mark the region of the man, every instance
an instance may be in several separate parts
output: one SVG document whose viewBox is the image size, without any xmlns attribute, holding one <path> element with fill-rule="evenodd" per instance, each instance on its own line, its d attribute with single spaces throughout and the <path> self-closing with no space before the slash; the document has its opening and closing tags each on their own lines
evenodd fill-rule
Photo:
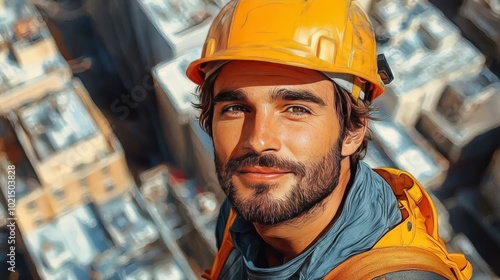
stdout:
<svg viewBox="0 0 500 280">
<path fill-rule="evenodd" d="M 347 0 L 275 0 L 271 1 L 241 0 L 229 2 L 213 22 L 200 59 L 190 64 L 187 71 L 188 78 L 200 85 L 200 123 L 213 139 L 218 179 L 228 199 L 221 207 L 216 233 L 219 250 L 211 270 L 203 276 L 208 279 L 400 279 L 465 279 L 471 276 L 471 267 L 462 255 L 449 254 L 437 233 L 437 221 L 433 204 L 424 190 L 411 175 L 395 169 L 372 170 L 361 160 L 367 145 L 367 128 L 371 110 L 370 102 L 384 92 L 384 81 L 389 82 L 391 74 L 383 59 L 378 62 L 373 31 L 368 18 L 355 2 Z"/>
</svg>

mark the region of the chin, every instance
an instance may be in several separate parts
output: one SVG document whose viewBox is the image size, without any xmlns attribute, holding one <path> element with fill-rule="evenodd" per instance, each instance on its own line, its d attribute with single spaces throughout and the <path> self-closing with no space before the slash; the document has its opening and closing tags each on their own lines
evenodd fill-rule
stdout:
<svg viewBox="0 0 500 280">
<path fill-rule="evenodd" d="M 233 187 L 227 194 L 229 200 L 239 215 L 240 215 L 248 221 L 266 225 L 273 225 L 290 219 L 294 217 L 297 211 L 288 211 L 292 203 L 289 199 L 292 187 L 288 185 L 274 184 L 259 184 L 245 185 L 234 182 Z"/>
<path fill-rule="evenodd" d="M 234 176 L 231 181 L 231 185 L 236 188 L 238 192 L 258 196 L 262 194 L 270 195 L 279 199 L 280 196 L 284 196 L 291 190 L 293 185 L 297 184 L 296 180 L 290 178 L 286 175 L 280 177 L 267 180 L 257 180 L 249 179 L 244 176 Z"/>
</svg>

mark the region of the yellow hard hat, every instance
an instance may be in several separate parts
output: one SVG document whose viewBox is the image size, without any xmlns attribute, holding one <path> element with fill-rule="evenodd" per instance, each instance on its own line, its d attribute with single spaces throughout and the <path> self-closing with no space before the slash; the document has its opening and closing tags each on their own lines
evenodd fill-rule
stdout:
<svg viewBox="0 0 500 280">
<path fill-rule="evenodd" d="M 310 69 L 320 71 L 335 81 L 338 73 L 342 79 L 348 76 L 352 77 L 350 92 L 357 99 L 366 90 L 370 101 L 384 93 L 384 82 L 390 82 L 392 75 L 384 57 L 377 58 L 375 36 L 369 18 L 355 0 L 232 0 L 225 6 L 214 20 L 208 34 L 202 51 L 201 58 L 191 63 L 187 69 L 187 76 L 195 83 L 200 85 L 213 70 L 228 61 L 239 60 L 262 61 Z M 384 69 L 378 70 L 381 61 Z"/>
</svg>

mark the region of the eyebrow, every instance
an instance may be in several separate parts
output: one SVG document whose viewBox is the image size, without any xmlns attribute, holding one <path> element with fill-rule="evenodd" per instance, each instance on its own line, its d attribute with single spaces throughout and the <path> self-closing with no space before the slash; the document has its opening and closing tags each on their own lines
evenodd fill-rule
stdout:
<svg viewBox="0 0 500 280">
<path fill-rule="evenodd" d="M 308 91 L 302 90 L 293 90 L 282 88 L 273 90 L 271 96 L 271 100 L 275 101 L 280 100 L 284 100 L 295 101 L 300 100 L 317 104 L 321 106 L 326 106 L 326 103 L 320 98 L 316 95 Z M 214 105 L 220 102 L 235 101 L 246 101 L 248 100 L 246 96 L 242 91 L 238 90 L 232 90 L 228 91 L 223 91 L 217 94 L 214 98 Z"/>
<path fill-rule="evenodd" d="M 247 98 L 244 93 L 239 90 L 233 90 L 231 91 L 223 91 L 217 94 L 214 98 L 214 104 L 221 102 L 234 101 L 247 101 Z"/>
<path fill-rule="evenodd" d="M 317 104 L 321 106 L 326 106 L 326 104 L 321 98 L 314 94 L 308 91 L 304 90 L 292 90 L 284 88 L 281 89 L 273 90 L 271 97 L 272 100 L 286 100 L 295 101 L 300 100 Z"/>
</svg>

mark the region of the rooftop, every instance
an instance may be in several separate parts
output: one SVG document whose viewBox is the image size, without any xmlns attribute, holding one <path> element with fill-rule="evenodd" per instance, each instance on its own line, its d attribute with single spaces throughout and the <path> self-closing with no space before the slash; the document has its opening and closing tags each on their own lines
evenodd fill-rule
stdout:
<svg viewBox="0 0 500 280">
<path fill-rule="evenodd" d="M 460 30 L 446 18 L 438 9 L 428 2 L 418 1 L 413 5 L 405 5 L 399 1 L 379 1 L 371 13 L 376 19 L 388 13 L 387 17 L 395 19 L 397 27 L 395 31 L 388 30 L 389 34 L 389 42 L 378 44 L 378 51 L 384 53 L 395 74 L 395 80 L 387 87 L 398 96 L 405 95 L 413 90 L 437 80 L 449 80 L 461 73 L 470 73 L 480 69 L 484 63 L 485 58 L 472 44 L 460 36 Z M 386 28 L 379 18 L 374 23 L 377 30 L 377 24 Z"/>
<path fill-rule="evenodd" d="M 149 248 L 148 250 L 128 251 L 115 247 L 108 250 L 96 258 L 92 265 L 92 270 L 97 274 L 99 279 L 166 279 L 179 280 L 187 278 L 179 265 L 169 251 L 158 248 Z"/>
<path fill-rule="evenodd" d="M 22 84 L 27 83 L 40 78 L 52 71 L 56 70 L 69 71 L 68 65 L 59 53 L 57 49 L 50 33 L 36 10 L 24 4 L 25 1 L 12 1 L 13 5 L 6 5 L 4 13 L 0 15 L 0 95 Z"/>
<path fill-rule="evenodd" d="M 115 242 L 118 246 L 122 246 L 128 248 L 132 248 L 143 247 L 155 241 L 159 238 L 159 233 L 152 221 L 146 218 L 131 198 L 125 197 L 120 197 L 105 204 L 99 207 L 103 222 L 108 231 Z"/>
<path fill-rule="evenodd" d="M 90 264 L 97 255 L 106 250 L 112 246 L 112 242 L 108 239 L 103 227 L 91 205 L 87 205 L 78 208 L 58 218 L 53 222 L 23 236 L 26 246 L 41 277 L 47 279 L 88 279 Z"/>
<path fill-rule="evenodd" d="M 385 153 L 395 165 L 395 167 L 410 173 L 420 182 L 425 186 L 431 188 L 436 186 L 435 179 L 441 177 L 448 168 L 447 162 L 434 151 L 427 150 L 421 147 L 422 143 L 416 143 L 416 135 L 410 135 L 398 124 L 388 121 L 376 121 L 369 123 L 374 135 L 374 141 L 379 144 L 382 149 Z"/>
<path fill-rule="evenodd" d="M 174 49 L 176 54 L 185 50 L 189 49 L 194 46 L 201 45 L 208 31 L 210 24 L 220 9 L 217 2 L 226 2 L 224 1 L 215 1 L 211 0 L 207 1 L 199 0 L 170 0 L 166 1 L 158 0 L 140 0 L 138 1 L 153 24 L 160 32 L 170 47 Z"/>
<path fill-rule="evenodd" d="M 180 117 L 188 118 L 184 122 L 188 122 L 190 117 L 196 113 L 196 111 L 192 105 L 192 103 L 197 101 L 195 94 L 197 85 L 195 84 L 186 77 L 186 72 L 188 64 L 194 60 L 200 57 L 201 52 L 201 48 L 198 47 L 181 56 L 170 61 L 165 62 L 158 65 L 153 69 L 153 75 L 160 86 L 167 95 L 168 99 Z"/>
<path fill-rule="evenodd" d="M 18 111 L 19 119 L 25 130 L 37 154 L 40 161 L 71 146 L 80 141 L 90 137 L 98 132 L 97 126 L 84 105 L 74 90 L 67 88 L 60 92 L 49 94 L 39 101 L 28 104 L 22 107 Z"/>
</svg>

